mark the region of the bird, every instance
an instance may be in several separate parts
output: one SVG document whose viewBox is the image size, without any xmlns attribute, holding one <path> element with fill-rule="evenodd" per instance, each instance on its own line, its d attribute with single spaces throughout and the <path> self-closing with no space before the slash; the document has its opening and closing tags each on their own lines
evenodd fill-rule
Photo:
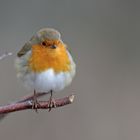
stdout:
<svg viewBox="0 0 140 140">
<path fill-rule="evenodd" d="M 27 41 L 19 51 L 16 58 L 15 63 L 17 74 L 17 78 L 21 80 L 26 88 L 34 91 L 34 93 L 33 108 L 36 109 L 38 104 L 36 97 L 36 94 L 44 92 L 50 94 L 50 97 L 49 104 L 50 107 L 49 112 L 54 104 L 55 107 L 55 103 L 52 96 L 54 92 L 55 93 L 61 91 L 66 87 L 71 84 L 72 81 L 76 73 L 76 65 L 70 52 L 67 45 L 63 42 L 61 36 L 60 32 L 53 28 L 42 28 L 33 35 L 29 41 Z"/>
</svg>

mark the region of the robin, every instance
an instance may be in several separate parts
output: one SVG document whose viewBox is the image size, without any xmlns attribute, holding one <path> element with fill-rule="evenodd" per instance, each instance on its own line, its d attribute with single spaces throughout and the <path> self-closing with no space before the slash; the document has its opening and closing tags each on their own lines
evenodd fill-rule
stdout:
<svg viewBox="0 0 140 140">
<path fill-rule="evenodd" d="M 26 87 L 32 90 L 34 90 L 34 93 L 33 108 L 36 109 L 38 104 L 37 101 L 36 97 L 36 93 L 46 92 L 51 94 L 49 102 L 50 111 L 52 106 L 55 106 L 55 103 L 52 97 L 53 93 L 62 90 L 71 83 L 76 71 L 76 66 L 74 61 L 70 53 L 67 48 L 67 45 L 62 41 L 60 33 L 56 30 L 52 28 L 44 28 L 40 30 L 27 42 L 25 44 L 17 54 L 16 62 L 17 76 L 18 78 L 22 80 L 25 86 Z"/>
</svg>

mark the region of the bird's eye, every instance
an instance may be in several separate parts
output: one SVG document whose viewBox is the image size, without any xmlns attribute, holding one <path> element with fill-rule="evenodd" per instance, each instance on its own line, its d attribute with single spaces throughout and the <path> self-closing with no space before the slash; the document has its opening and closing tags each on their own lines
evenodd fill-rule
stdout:
<svg viewBox="0 0 140 140">
<path fill-rule="evenodd" d="M 44 46 L 46 46 L 46 42 L 44 40 L 41 44 Z"/>
</svg>

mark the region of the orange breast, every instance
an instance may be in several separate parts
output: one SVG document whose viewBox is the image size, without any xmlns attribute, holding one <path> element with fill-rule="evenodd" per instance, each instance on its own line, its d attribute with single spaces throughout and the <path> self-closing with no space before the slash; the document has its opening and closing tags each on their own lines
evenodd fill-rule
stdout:
<svg viewBox="0 0 140 140">
<path fill-rule="evenodd" d="M 32 52 L 31 56 L 29 60 L 29 66 L 32 71 L 37 72 L 42 72 L 50 68 L 52 68 L 56 73 L 61 72 L 65 72 L 70 71 L 70 62 L 69 57 L 66 50 L 65 46 L 63 44 L 59 44 L 57 48 L 56 49 L 52 49 L 49 47 L 43 47 L 40 45 L 36 45 L 32 46 Z"/>
</svg>

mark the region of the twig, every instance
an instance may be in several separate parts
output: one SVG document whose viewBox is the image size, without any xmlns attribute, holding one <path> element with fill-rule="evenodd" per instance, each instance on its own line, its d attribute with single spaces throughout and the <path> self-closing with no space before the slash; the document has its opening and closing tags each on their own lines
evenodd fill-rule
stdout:
<svg viewBox="0 0 140 140">
<path fill-rule="evenodd" d="M 28 101 L 20 102 L 18 104 L 18 102 L 10 104 L 3 106 L 0 107 L 0 115 L 3 114 L 12 112 L 24 110 L 28 109 L 32 109 L 32 100 L 26 100 Z M 74 97 L 76 97 L 74 95 L 70 95 L 70 96 L 59 99 L 55 99 L 55 107 L 60 107 L 65 105 L 70 104 L 74 101 Z M 38 101 L 39 105 L 38 104 L 37 109 L 49 109 L 49 101 Z M 51 107 L 54 108 L 54 106 Z"/>
<path fill-rule="evenodd" d="M 0 60 L 4 59 L 5 57 L 13 55 L 12 54 L 12 52 L 6 52 L 1 55 L 0 56 Z"/>
</svg>

